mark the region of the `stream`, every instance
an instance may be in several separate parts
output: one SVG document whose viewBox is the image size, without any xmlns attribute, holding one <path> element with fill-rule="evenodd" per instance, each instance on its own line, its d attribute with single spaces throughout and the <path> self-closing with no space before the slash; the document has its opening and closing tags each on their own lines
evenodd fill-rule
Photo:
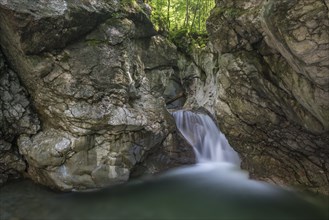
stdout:
<svg viewBox="0 0 329 220">
<path fill-rule="evenodd" d="M 200 113 L 194 113 L 190 111 L 178 111 L 172 114 L 177 122 L 177 127 L 185 138 L 194 148 L 197 158 L 197 164 L 189 166 L 176 168 L 151 177 L 149 176 L 129 181 L 125 184 L 88 192 L 76 192 L 64 193 L 56 192 L 27 180 L 12 182 L 0 188 L 0 220 L 35 219 L 52 219 L 56 220 L 63 219 L 74 219 L 78 220 L 91 219 L 150 219 L 154 220 L 171 219 L 243 219 L 247 220 L 268 219 L 278 220 L 283 219 L 328 219 L 328 199 L 318 199 L 296 192 L 292 189 L 283 188 L 267 183 L 249 179 L 248 173 L 240 168 L 240 160 L 238 154 L 234 151 L 209 115 Z"/>
</svg>

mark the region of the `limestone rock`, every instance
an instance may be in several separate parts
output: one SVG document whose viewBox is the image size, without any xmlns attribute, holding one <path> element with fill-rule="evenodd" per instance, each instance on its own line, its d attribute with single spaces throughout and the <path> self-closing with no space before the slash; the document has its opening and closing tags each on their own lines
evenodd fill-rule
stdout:
<svg viewBox="0 0 329 220">
<path fill-rule="evenodd" d="M 0 42 L 4 52 L 29 92 L 42 122 L 42 130 L 35 135 L 21 135 L 18 141 L 18 147 L 28 163 L 28 174 L 34 181 L 62 190 L 79 190 L 97 188 L 126 181 L 135 167 L 143 162 L 157 148 L 163 148 L 164 152 L 169 152 L 173 142 L 169 137 L 175 131 L 174 122 L 165 107 L 165 101 L 160 95 L 163 91 L 155 92 L 151 90 L 163 83 L 159 79 L 168 80 L 176 63 L 176 48 L 161 36 L 157 36 L 152 24 L 147 16 L 138 5 L 128 7 L 125 2 L 99 0 L 79 2 L 69 0 L 65 1 L 54 1 L 49 7 L 42 1 L 36 1 L 37 6 L 26 4 L 19 4 L 15 1 L 0 1 Z M 167 162 L 157 162 L 154 172 L 171 166 L 171 159 L 176 163 L 186 163 L 168 153 Z"/>
<path fill-rule="evenodd" d="M 243 160 L 243 167 L 247 169 L 252 177 L 284 185 L 291 185 L 313 191 L 328 194 L 329 184 L 328 174 L 329 166 L 329 132 L 328 128 L 329 118 L 329 75 L 328 62 L 329 58 L 328 15 L 328 5 L 323 1 L 317 0 L 287 1 L 263 0 L 247 1 L 235 0 L 233 1 L 218 1 L 207 23 L 215 59 L 219 68 L 204 76 L 203 82 L 212 79 L 215 73 L 217 87 L 215 103 L 212 110 L 216 115 L 221 128 L 228 138 L 231 144 L 240 154 Z M 200 68 L 202 62 L 196 62 Z"/>
<path fill-rule="evenodd" d="M 47 2 L 40 0 L 35 1 L 5 0 L 0 0 L 1 18 L 8 26 L 3 26 L 4 30 L 9 33 L 10 32 L 17 42 L 19 47 L 24 53 L 31 54 L 37 54 L 46 51 L 63 48 L 69 43 L 76 40 L 93 29 L 112 14 L 117 12 L 120 5 L 118 1 L 105 1 L 101 0 L 91 1 L 57 0 Z"/>
<path fill-rule="evenodd" d="M 9 68 L 1 51 L 0 52 L 0 185 L 5 182 L 9 178 L 17 178 L 26 170 L 26 165 L 23 159 L 18 152 L 15 140 L 19 135 L 24 134 L 32 135 L 36 133 L 40 127 L 38 118 L 32 109 L 32 106 L 28 97 L 28 94 L 19 81 L 16 73 Z"/>
</svg>

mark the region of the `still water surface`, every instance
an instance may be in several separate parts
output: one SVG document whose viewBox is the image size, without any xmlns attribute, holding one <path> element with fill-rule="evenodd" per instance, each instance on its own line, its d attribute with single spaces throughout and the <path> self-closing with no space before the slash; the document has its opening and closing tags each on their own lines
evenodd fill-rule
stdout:
<svg viewBox="0 0 329 220">
<path fill-rule="evenodd" d="M 174 169 L 157 176 L 130 181 L 126 184 L 93 192 L 57 193 L 27 181 L 8 184 L 0 189 L 0 220 L 35 219 L 73 220 L 112 219 L 120 219 L 124 220 L 137 219 L 150 219 L 155 220 L 170 219 L 197 219 L 206 220 L 210 219 L 251 220 L 277 220 L 284 219 L 309 220 L 328 219 L 328 200 L 306 200 L 306 197 L 289 190 L 280 188 L 266 183 L 249 179 L 247 173 L 239 168 L 240 158 L 231 146 L 210 117 L 206 114 L 196 113 L 189 111 L 178 111 L 173 113 L 177 126 L 181 133 L 194 149 L 198 161 L 196 165 Z"/>
<path fill-rule="evenodd" d="M 261 219 L 271 219 L 275 220 L 286 219 L 328 219 L 328 213 L 325 204 L 319 205 L 292 191 L 280 188 L 264 182 L 249 180 L 247 173 L 229 163 L 202 163 L 191 166 L 179 168 L 166 172 L 158 176 L 131 181 L 126 184 L 92 192 L 57 193 L 28 181 L 17 182 L 8 184 L 0 189 L 0 219 L 43 219 L 74 219 L 78 220 L 91 219 L 150 219 L 154 220 L 159 219 L 246 219 L 254 220 Z"/>
</svg>

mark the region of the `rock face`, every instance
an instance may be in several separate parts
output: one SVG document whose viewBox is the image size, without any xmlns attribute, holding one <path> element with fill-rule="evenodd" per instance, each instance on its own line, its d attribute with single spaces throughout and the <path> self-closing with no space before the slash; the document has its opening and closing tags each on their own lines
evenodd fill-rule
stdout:
<svg viewBox="0 0 329 220">
<path fill-rule="evenodd" d="M 9 177 L 16 177 L 25 170 L 34 181 L 62 190 L 80 190 L 100 187 L 123 182 L 142 173 L 153 173 L 170 167 L 195 162 L 192 149 L 177 132 L 172 118 L 166 108 L 193 108 L 204 107 L 217 118 L 220 127 L 242 159 L 242 167 L 248 170 L 253 178 L 329 194 L 329 22 L 328 1 L 314 0 L 289 1 L 261 0 L 244 1 L 240 0 L 219 0 L 206 24 L 211 39 L 207 48 L 195 51 L 189 56 L 177 53 L 175 46 L 156 33 L 148 17 L 149 10 L 146 4 L 128 1 L 88 0 L 83 1 L 67 0 L 42 1 L 0 0 L 0 78 L 1 103 L 0 120 L 0 181 L 5 181 Z"/>
<path fill-rule="evenodd" d="M 218 1 L 209 18 L 207 24 L 211 42 L 209 48 L 192 55 L 193 61 L 186 73 L 193 77 L 184 77 L 193 79 L 187 88 L 194 88 L 192 94 L 188 98 L 187 105 L 194 106 L 205 106 L 216 115 L 221 128 L 227 136 L 231 144 L 241 155 L 243 162 L 243 167 L 249 171 L 252 177 L 280 184 L 290 185 L 321 193 L 329 194 L 329 46 L 329 33 L 328 2 L 319 0 L 285 1 L 265 0 L 245 1 L 240 0 L 228 1 Z M 216 92 L 209 87 L 217 87 Z"/>
<path fill-rule="evenodd" d="M 25 161 L 22 158 L 18 152 L 17 145 L 12 144 L 18 137 L 19 135 L 24 134 L 30 135 L 36 133 L 40 127 L 38 118 L 31 107 L 31 104 L 28 98 L 28 94 L 24 88 L 21 85 L 16 73 L 8 67 L 8 66 L 1 51 L 0 52 L 0 118 L 0 185 L 7 181 L 8 178 L 15 178 L 19 177 L 21 173 L 25 171 L 26 167 Z"/>
<path fill-rule="evenodd" d="M 157 35 L 142 5 L 127 2 L 121 4 L 117 1 L 88 1 L 78 2 L 71 0 L 57 0 L 48 5 L 44 1 L 28 2 L 1 0 L 0 5 L 0 40 L 3 51 L 29 92 L 35 108 L 41 120 L 42 128 L 35 136 L 32 132 L 22 132 L 17 141 L 19 150 L 28 163 L 28 174 L 34 181 L 63 190 L 97 188 L 126 181 L 136 166 L 142 164 L 156 149 L 161 149 L 162 160 L 147 172 L 153 172 L 173 166 L 171 161 L 182 164 L 187 163 L 178 158 L 183 153 L 176 149 L 172 137 L 175 133 L 174 121 L 165 107 L 165 101 L 160 95 L 165 91 L 154 91 L 153 87 L 166 86 L 176 64 L 176 47 L 164 39 Z"/>
</svg>

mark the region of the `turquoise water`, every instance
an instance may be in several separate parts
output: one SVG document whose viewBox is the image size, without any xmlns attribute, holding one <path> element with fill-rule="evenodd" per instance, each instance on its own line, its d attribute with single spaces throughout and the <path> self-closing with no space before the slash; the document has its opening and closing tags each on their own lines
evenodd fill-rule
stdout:
<svg viewBox="0 0 329 220">
<path fill-rule="evenodd" d="M 239 168 L 240 160 L 238 155 L 228 143 L 225 137 L 219 130 L 211 118 L 206 114 L 195 113 L 188 111 L 179 111 L 173 114 L 179 129 L 182 134 L 194 149 L 199 163 L 195 165 L 174 169 L 160 175 L 131 181 L 126 184 L 92 192 L 57 193 L 28 181 L 24 181 L 8 184 L 0 189 L 0 220 L 38 219 L 43 220 L 51 219 L 56 220 L 77 220 L 110 219 L 128 220 L 132 219 L 169 220 L 179 219 L 184 220 L 195 219 L 206 220 L 210 219 L 249 220 L 289 220 L 294 219 L 299 220 L 308 219 L 320 220 L 329 218 L 328 210 L 329 210 L 328 200 L 315 200 L 290 190 L 284 189 L 259 181 L 250 180 L 247 173 Z"/>
<path fill-rule="evenodd" d="M 135 219 L 217 219 L 248 219 L 252 220 L 263 219 L 328 219 L 328 213 L 324 204 L 318 206 L 293 191 L 287 190 L 265 183 L 248 179 L 248 174 L 233 165 L 225 163 L 205 163 L 187 167 L 178 168 L 151 178 L 143 178 L 132 181 L 126 184 L 92 192 L 57 193 L 28 181 L 15 182 L 6 185 L 0 189 L 0 220 L 11 219 L 75 219 L 79 220 L 88 219 L 120 219 L 124 220 Z"/>
</svg>

